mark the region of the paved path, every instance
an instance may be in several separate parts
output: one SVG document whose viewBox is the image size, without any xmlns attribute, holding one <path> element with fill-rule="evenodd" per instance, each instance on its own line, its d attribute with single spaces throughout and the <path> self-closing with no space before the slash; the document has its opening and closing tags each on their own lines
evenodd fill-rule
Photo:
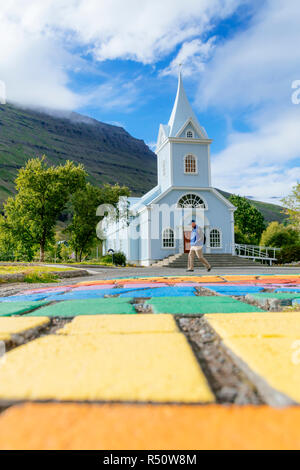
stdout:
<svg viewBox="0 0 300 470">
<path fill-rule="evenodd" d="M 159 277 L 150 269 L 110 269 L 100 270 L 92 277 L 44 286 L 18 286 L 12 295 L 2 295 L 0 305 L 0 345 L 8 351 L 0 359 L 0 449 L 209 449 L 229 449 L 300 448 L 300 414 L 297 405 L 300 401 L 300 275 L 293 269 L 268 268 L 240 273 L 240 269 L 209 273 L 199 271 L 190 276 L 176 270 L 176 277 L 167 269 L 159 269 Z M 277 405 L 290 405 L 278 410 Z"/>
<path fill-rule="evenodd" d="M 185 269 L 179 268 L 157 267 L 137 267 L 133 268 L 111 267 L 89 267 L 85 268 L 84 265 L 82 268 L 86 269 L 91 273 L 102 279 L 114 277 L 129 276 L 180 276 L 189 274 L 194 275 L 205 275 L 206 272 L 205 268 L 196 268 L 194 273 L 187 273 Z M 227 274 L 261 274 L 265 273 L 272 274 L 299 274 L 300 270 L 300 267 L 274 267 L 259 265 L 248 267 L 213 268 L 210 274 L 222 275 Z"/>
</svg>

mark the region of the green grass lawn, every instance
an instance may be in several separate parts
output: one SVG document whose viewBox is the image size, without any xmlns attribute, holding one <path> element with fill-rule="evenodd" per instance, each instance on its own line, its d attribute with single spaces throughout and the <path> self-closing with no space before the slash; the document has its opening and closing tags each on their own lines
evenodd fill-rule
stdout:
<svg viewBox="0 0 300 470">
<path fill-rule="evenodd" d="M 100 266 L 116 266 L 112 263 L 111 256 L 105 256 L 105 257 L 97 259 L 92 259 L 79 262 L 73 261 L 75 260 L 64 262 L 60 262 L 63 264 L 75 264 L 79 266 L 89 266 L 87 265 L 93 266 L 91 265 Z M 133 267 L 136 265 L 128 263 L 127 263 L 125 267 Z"/>
<path fill-rule="evenodd" d="M 49 282 L 55 282 L 59 279 L 58 275 L 53 273 L 60 271 L 69 271 L 74 268 L 62 268 L 55 266 L 51 267 L 43 266 L 35 266 L 11 265 L 9 266 L 0 266 L 0 283 L 6 283 L 15 281 L 12 277 L 12 279 L 7 278 L 6 275 L 20 274 L 24 274 L 23 281 L 29 283 L 42 282 L 48 283 Z M 19 283 L 22 280 L 18 280 Z"/>
<path fill-rule="evenodd" d="M 74 260 L 64 261 L 60 262 L 63 264 L 73 264 L 85 266 L 86 265 L 94 265 L 111 266 L 113 265 L 111 259 L 109 260 L 100 258 L 98 259 L 92 259 L 79 262 Z"/>
<path fill-rule="evenodd" d="M 44 272 L 67 271 L 74 270 L 74 268 L 62 268 L 58 266 L 49 267 L 45 266 L 29 266 L 19 265 L 1 266 L 0 264 L 0 275 L 7 274 L 25 273 L 30 272 Z"/>
</svg>

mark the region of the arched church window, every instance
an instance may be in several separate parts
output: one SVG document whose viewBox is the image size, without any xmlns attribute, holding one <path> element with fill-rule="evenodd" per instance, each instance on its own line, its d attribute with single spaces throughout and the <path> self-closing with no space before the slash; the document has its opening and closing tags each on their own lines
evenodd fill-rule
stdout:
<svg viewBox="0 0 300 470">
<path fill-rule="evenodd" d="M 194 136 L 193 132 L 190 130 L 188 130 L 186 134 L 186 137 L 189 138 L 193 138 Z"/>
<path fill-rule="evenodd" d="M 216 248 L 220 248 L 221 246 L 221 234 L 220 230 L 216 229 L 212 229 L 210 232 L 210 247 Z"/>
<path fill-rule="evenodd" d="M 195 156 L 191 155 L 186 155 L 184 159 L 184 160 L 185 173 L 197 173 L 197 167 L 196 160 Z"/>
<path fill-rule="evenodd" d="M 178 202 L 178 207 L 181 208 L 206 208 L 205 204 L 201 197 L 195 194 L 187 194 L 183 196 L 182 196 Z"/>
<path fill-rule="evenodd" d="M 174 248 L 174 233 L 173 229 L 169 228 L 167 228 L 163 230 L 162 239 L 162 244 L 163 248 Z"/>
</svg>

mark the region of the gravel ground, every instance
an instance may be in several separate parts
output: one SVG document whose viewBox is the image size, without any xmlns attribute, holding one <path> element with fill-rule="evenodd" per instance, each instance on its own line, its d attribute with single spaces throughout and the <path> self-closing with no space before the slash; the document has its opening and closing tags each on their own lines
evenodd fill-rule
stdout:
<svg viewBox="0 0 300 470">
<path fill-rule="evenodd" d="M 260 404 L 265 402 L 254 382 L 239 366 L 227 352 L 221 340 L 203 317 L 176 317 L 178 325 L 189 341 L 206 376 L 212 390 L 216 396 L 217 402 L 226 404 L 233 403 L 238 405 L 251 404 Z M 111 279 L 121 277 L 146 276 L 186 275 L 186 271 L 181 269 L 159 268 L 118 268 L 107 267 L 103 268 L 89 268 L 90 276 L 63 279 L 54 283 L 47 283 L 29 284 L 23 283 L 7 284 L 0 286 L 0 296 L 12 295 L 28 289 L 51 286 L 67 285 L 89 280 Z M 211 272 L 212 275 L 239 274 L 296 274 L 300 271 L 299 267 L 293 268 L 260 267 L 254 269 L 244 268 L 216 269 Z M 31 332 L 32 334 L 11 345 L 10 348 L 16 347 L 39 336 L 46 334 L 52 334 L 63 325 L 64 320 L 52 319 L 50 324 L 45 328 Z M 135 306 L 138 313 L 151 313 L 151 308 L 144 304 L 145 299 L 135 299 Z M 217 295 L 203 287 L 198 289 L 198 295 Z M 203 268 L 194 272 L 191 277 L 207 273 Z"/>
<path fill-rule="evenodd" d="M 215 395 L 218 403 L 233 403 L 238 405 L 253 404 L 257 405 L 263 403 L 263 401 L 255 387 L 227 354 L 226 351 L 219 338 L 203 317 L 191 318 L 187 318 L 177 317 L 177 322 L 180 328 L 184 333 L 189 341 L 199 362 L 211 388 Z"/>
</svg>

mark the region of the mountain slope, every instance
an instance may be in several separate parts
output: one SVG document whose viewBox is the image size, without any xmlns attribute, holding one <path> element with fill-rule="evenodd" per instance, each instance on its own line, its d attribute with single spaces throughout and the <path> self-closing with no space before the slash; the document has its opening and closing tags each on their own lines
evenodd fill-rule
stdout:
<svg viewBox="0 0 300 470">
<path fill-rule="evenodd" d="M 6 199 L 13 191 L 13 181 L 19 168 L 30 158 L 46 154 L 49 163 L 59 164 L 68 159 L 84 164 L 92 183 L 121 183 L 129 186 L 134 194 L 140 195 L 153 187 L 156 183 L 156 156 L 142 141 L 134 138 L 122 128 L 97 121 L 75 113 L 71 113 L 67 116 L 56 116 L 21 108 L 7 104 L 0 106 L 0 202 Z"/>
<path fill-rule="evenodd" d="M 134 195 L 141 195 L 154 187 L 157 183 L 157 175 L 156 170 L 157 162 L 155 154 L 148 148 L 142 140 L 135 139 L 121 127 L 106 124 L 76 113 L 50 115 L 46 113 L 20 108 L 10 104 L 0 105 L 0 207 L 5 199 L 14 192 L 14 180 L 18 169 L 22 167 L 28 159 L 46 154 L 48 162 L 52 164 L 64 163 L 68 159 L 84 165 L 89 175 L 89 179 L 93 184 L 110 183 L 118 183 L 127 185 Z M 283 215 L 281 206 L 261 202 L 250 199 L 251 203 L 257 207 L 263 214 L 266 222 L 275 221 L 281 222 L 287 217 Z M 230 198 L 230 193 L 219 190 L 225 197 Z"/>
<path fill-rule="evenodd" d="M 267 203 L 260 201 L 258 201 L 247 198 L 251 204 L 255 206 L 262 214 L 263 215 L 266 222 L 267 223 L 274 221 L 279 221 L 277 222 L 281 223 L 287 219 L 287 214 L 286 216 L 283 212 L 283 207 L 275 204 Z M 226 192 L 219 189 L 218 190 L 219 192 L 228 199 L 231 195 L 231 193 Z"/>
</svg>

